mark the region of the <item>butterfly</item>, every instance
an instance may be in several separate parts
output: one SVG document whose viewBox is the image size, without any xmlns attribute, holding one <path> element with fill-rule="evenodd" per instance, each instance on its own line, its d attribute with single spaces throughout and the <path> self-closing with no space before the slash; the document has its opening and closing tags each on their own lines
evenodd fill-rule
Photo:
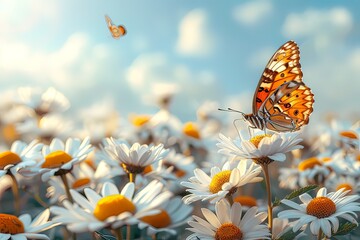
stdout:
<svg viewBox="0 0 360 240">
<path fill-rule="evenodd" d="M 273 131 L 282 132 L 299 130 L 301 126 L 306 125 L 309 121 L 309 117 L 313 110 L 314 97 L 310 88 L 306 86 L 302 80 L 303 75 L 300 63 L 300 53 L 298 45 L 293 41 L 288 41 L 277 50 L 268 62 L 256 88 L 253 99 L 252 114 L 245 114 L 239 111 L 234 110 L 230 108 L 228 110 L 241 113 L 246 121 L 250 123 L 250 127 L 264 130 L 268 129 Z"/>
<path fill-rule="evenodd" d="M 113 24 L 111 18 L 106 15 L 105 14 L 105 19 L 109 29 L 114 39 L 118 39 L 126 34 L 127 31 L 126 30 L 124 26 L 122 25 L 117 26 Z"/>
</svg>

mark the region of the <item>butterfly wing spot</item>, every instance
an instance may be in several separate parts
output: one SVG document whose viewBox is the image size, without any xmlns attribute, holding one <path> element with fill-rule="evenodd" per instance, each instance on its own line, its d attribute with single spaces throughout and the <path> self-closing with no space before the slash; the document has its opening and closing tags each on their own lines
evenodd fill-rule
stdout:
<svg viewBox="0 0 360 240">
<path fill-rule="evenodd" d="M 256 102 L 261 103 L 263 101 L 259 98 L 256 98 Z"/>
<path fill-rule="evenodd" d="M 290 103 L 286 103 L 284 106 L 287 108 L 290 108 L 291 106 L 291 104 Z"/>
<path fill-rule="evenodd" d="M 282 73 L 281 72 L 280 77 L 285 77 L 285 75 L 286 74 Z"/>
<path fill-rule="evenodd" d="M 299 110 L 297 108 L 294 112 L 294 114 L 296 117 L 299 113 Z M 299 119 L 296 119 L 296 123 L 298 120 Z"/>
</svg>

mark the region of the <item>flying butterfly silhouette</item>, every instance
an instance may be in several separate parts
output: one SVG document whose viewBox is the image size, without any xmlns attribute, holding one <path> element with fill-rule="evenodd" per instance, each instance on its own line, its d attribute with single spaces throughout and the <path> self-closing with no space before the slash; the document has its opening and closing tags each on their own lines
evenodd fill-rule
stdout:
<svg viewBox="0 0 360 240">
<path fill-rule="evenodd" d="M 251 127 L 263 130 L 267 129 L 279 132 L 294 131 L 299 130 L 301 126 L 306 125 L 309 121 L 309 117 L 313 109 L 314 97 L 310 88 L 305 85 L 302 80 L 303 74 L 301 70 L 300 59 L 300 53 L 298 45 L 293 41 L 288 41 L 277 50 L 268 62 L 256 88 L 253 99 L 253 112 L 250 114 L 245 114 L 239 111 L 228 108 L 228 110 L 241 113 L 246 121 L 250 123 Z"/>
<path fill-rule="evenodd" d="M 113 24 L 111 18 L 106 15 L 105 14 L 105 19 L 111 34 L 114 39 L 118 39 L 126 34 L 127 32 L 124 26 L 122 25 L 118 25 L 118 26 Z"/>
</svg>

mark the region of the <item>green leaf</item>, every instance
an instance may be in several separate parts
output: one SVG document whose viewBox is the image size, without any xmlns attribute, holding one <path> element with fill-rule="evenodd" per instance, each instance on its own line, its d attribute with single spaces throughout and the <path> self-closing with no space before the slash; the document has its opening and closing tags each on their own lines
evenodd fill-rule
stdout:
<svg viewBox="0 0 360 240">
<path fill-rule="evenodd" d="M 297 235 L 301 233 L 301 231 L 300 230 L 296 232 L 293 232 L 291 227 L 287 232 L 284 233 L 281 237 L 276 239 L 277 240 L 293 240 Z"/>
<path fill-rule="evenodd" d="M 338 231 L 335 233 L 333 233 L 334 236 L 339 235 L 345 235 L 347 234 L 353 230 L 358 226 L 357 224 L 348 222 L 344 222 L 346 223 L 341 224 L 339 227 Z"/>
<path fill-rule="evenodd" d="M 287 195 L 286 195 L 284 199 L 290 200 L 299 196 L 302 194 L 312 190 L 318 187 L 317 185 L 311 185 L 295 190 L 289 194 Z M 278 200 L 278 199 L 274 201 L 273 206 L 274 207 L 280 205 L 281 200 Z"/>
</svg>

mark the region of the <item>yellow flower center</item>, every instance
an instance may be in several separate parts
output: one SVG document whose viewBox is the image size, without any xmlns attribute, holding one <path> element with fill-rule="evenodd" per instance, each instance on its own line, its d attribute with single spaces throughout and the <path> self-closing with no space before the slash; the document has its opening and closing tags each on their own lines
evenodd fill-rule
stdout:
<svg viewBox="0 0 360 240">
<path fill-rule="evenodd" d="M 186 124 L 185 122 L 183 129 L 183 133 L 188 136 L 192 137 L 196 139 L 200 139 L 201 137 L 200 138 L 200 133 L 197 126 L 193 123 L 191 122 L 187 122 Z"/>
<path fill-rule="evenodd" d="M 261 140 L 266 137 L 271 137 L 271 135 L 269 134 L 263 134 L 255 136 L 250 139 L 250 142 L 254 144 L 257 149 L 258 147 L 258 146 Z"/>
<path fill-rule="evenodd" d="M 91 158 L 87 158 L 84 160 L 84 164 L 85 163 L 94 170 L 96 170 L 96 166 L 94 162 Z"/>
<path fill-rule="evenodd" d="M 216 193 L 222 190 L 222 185 L 230 180 L 231 170 L 226 170 L 218 173 L 214 176 L 213 177 L 211 182 L 209 186 L 209 191 L 213 193 Z"/>
<path fill-rule="evenodd" d="M 82 187 L 90 183 L 90 178 L 81 178 L 77 180 L 72 184 L 72 188 L 74 189 Z"/>
<path fill-rule="evenodd" d="M 238 196 L 234 198 L 234 202 L 238 202 L 239 203 L 243 206 L 254 207 L 252 206 L 257 206 L 256 198 L 249 196 Z"/>
<path fill-rule="evenodd" d="M 169 215 L 165 210 L 161 210 L 161 212 L 157 214 L 149 216 L 142 217 L 140 220 L 151 225 L 152 226 L 156 228 L 164 228 L 170 225 L 171 223 L 171 219 Z"/>
<path fill-rule="evenodd" d="M 176 176 L 180 178 L 186 175 L 186 171 L 180 169 L 176 169 L 174 172 Z"/>
<path fill-rule="evenodd" d="M 322 164 L 319 160 L 318 158 L 314 157 L 304 160 L 300 163 L 299 162 L 298 169 L 301 171 L 305 171 L 305 170 L 314 168 L 316 166 L 321 166 Z"/>
<path fill-rule="evenodd" d="M 0 233 L 3 234 L 15 234 L 24 233 L 24 226 L 22 222 L 15 216 L 7 214 L 0 214 Z"/>
<path fill-rule="evenodd" d="M 336 191 L 342 189 L 343 187 L 345 191 L 350 190 L 350 193 L 353 189 L 353 188 L 350 184 L 346 183 L 342 183 L 344 184 L 339 184 L 336 189 Z"/>
<path fill-rule="evenodd" d="M 149 173 L 153 171 L 153 167 L 150 165 L 148 165 L 148 167 L 147 165 L 143 171 L 143 174 L 145 174 Z"/>
<path fill-rule="evenodd" d="M 242 232 L 241 231 L 238 227 L 231 223 L 224 223 L 218 228 L 215 234 L 215 239 L 218 240 L 241 240 L 243 236 Z"/>
<path fill-rule="evenodd" d="M 340 136 L 352 139 L 358 139 L 358 138 L 357 134 L 353 131 L 341 131 L 339 134 Z"/>
<path fill-rule="evenodd" d="M 131 122 L 134 126 L 139 127 L 140 127 L 146 124 L 151 118 L 151 116 L 147 115 L 134 115 L 130 117 Z"/>
<path fill-rule="evenodd" d="M 4 139 L 10 142 L 12 142 L 19 138 L 19 134 L 16 129 L 15 124 L 11 124 L 13 123 L 9 124 L 8 124 L 3 127 L 2 132 Z"/>
<path fill-rule="evenodd" d="M 61 150 L 57 150 L 59 151 L 55 151 L 49 154 L 45 157 L 45 161 L 42 165 L 42 168 L 57 168 L 66 163 L 72 160 L 72 157 L 68 154 L 65 152 Z"/>
<path fill-rule="evenodd" d="M 99 200 L 94 210 L 94 216 L 101 221 L 103 221 L 109 217 L 112 216 L 116 216 L 124 212 L 127 212 L 134 213 L 136 209 L 135 205 L 132 202 L 122 195 L 118 194 L 114 194 L 116 195 L 110 195 L 103 198 Z"/>
<path fill-rule="evenodd" d="M 336 206 L 334 202 L 330 199 L 326 197 L 317 197 L 312 200 L 309 203 L 306 208 L 307 214 L 312 215 L 318 218 L 325 218 L 330 216 L 336 212 Z"/>
<path fill-rule="evenodd" d="M 10 151 L 7 151 L 0 153 L 0 169 L 3 170 L 4 168 L 5 167 L 10 164 L 16 165 L 17 164 L 22 161 L 21 160 L 20 157 L 16 154 Z"/>
</svg>

